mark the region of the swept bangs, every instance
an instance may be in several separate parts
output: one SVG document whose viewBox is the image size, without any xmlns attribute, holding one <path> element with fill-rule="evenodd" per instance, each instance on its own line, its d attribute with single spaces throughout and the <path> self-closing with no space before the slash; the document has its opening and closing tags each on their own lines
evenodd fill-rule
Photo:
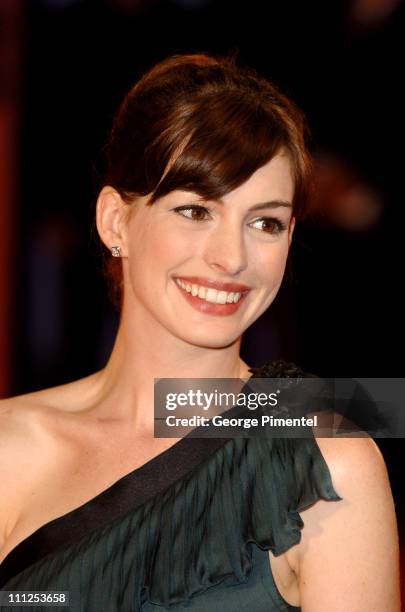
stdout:
<svg viewBox="0 0 405 612">
<path fill-rule="evenodd" d="M 234 57 L 217 57 L 206 54 L 173 55 L 151 68 L 130 90 L 115 115 L 110 136 L 104 149 L 105 165 L 101 178 L 102 186 L 109 185 L 117 190 L 128 205 L 136 206 L 136 196 L 149 196 L 148 204 L 152 204 L 175 189 L 195 192 L 204 200 L 219 199 L 244 183 L 256 171 L 281 152 L 289 155 L 294 182 L 293 217 L 304 218 L 308 212 L 312 181 L 312 162 L 307 146 L 309 132 L 303 112 L 274 85 L 250 68 L 237 65 Z M 110 257 L 109 249 L 105 249 L 104 269 L 110 288 L 110 296 L 116 305 L 121 305 L 122 291 L 122 268 L 120 260 Z"/>
<path fill-rule="evenodd" d="M 207 200 L 219 199 L 244 183 L 257 170 L 273 158 L 285 144 L 286 139 L 281 126 L 274 120 L 263 120 L 260 116 L 263 111 L 252 102 L 246 103 L 240 96 L 219 94 L 193 104 L 190 108 L 184 109 L 184 119 L 171 124 L 171 129 L 155 142 L 147 153 L 145 161 L 147 168 L 163 171 L 159 177 L 153 176 L 152 171 L 148 173 L 156 187 L 151 190 L 150 204 L 174 190 L 178 189 L 195 192 Z M 165 147 L 161 168 L 157 168 L 153 162 L 157 157 L 156 152 Z"/>
</svg>

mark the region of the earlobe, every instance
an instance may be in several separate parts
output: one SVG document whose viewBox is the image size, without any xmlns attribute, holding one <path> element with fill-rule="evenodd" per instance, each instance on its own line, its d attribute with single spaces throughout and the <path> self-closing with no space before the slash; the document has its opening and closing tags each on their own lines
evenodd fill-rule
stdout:
<svg viewBox="0 0 405 612">
<path fill-rule="evenodd" d="M 125 256 L 125 245 L 126 241 L 125 222 L 125 207 L 127 206 L 123 201 L 119 193 L 112 186 L 104 186 L 100 192 L 97 200 L 96 209 L 96 222 L 98 231 L 101 239 L 107 248 L 111 250 L 112 246 L 121 246 L 121 256 Z"/>
</svg>

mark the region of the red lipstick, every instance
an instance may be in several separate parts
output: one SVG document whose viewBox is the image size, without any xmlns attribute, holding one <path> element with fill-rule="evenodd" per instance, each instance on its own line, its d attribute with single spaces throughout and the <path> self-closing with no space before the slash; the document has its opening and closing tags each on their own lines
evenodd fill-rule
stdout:
<svg viewBox="0 0 405 612">
<path fill-rule="evenodd" d="M 223 281 L 196 276 L 177 276 L 173 278 L 178 278 L 189 284 L 194 284 L 206 287 L 210 287 L 219 290 L 230 292 L 237 292 L 242 293 L 250 290 L 250 287 L 243 284 L 230 282 L 223 282 Z"/>
<path fill-rule="evenodd" d="M 201 277 L 188 276 L 174 277 L 175 284 L 187 302 L 196 310 L 207 315 L 222 316 L 230 315 L 236 312 L 241 306 L 249 292 L 250 288 L 245 285 L 236 283 L 218 281 Z M 213 303 L 199 297 L 198 295 L 194 296 L 178 285 L 175 279 L 177 278 L 190 285 L 194 284 L 222 291 L 240 293 L 240 297 L 238 301 L 224 304 Z"/>
</svg>

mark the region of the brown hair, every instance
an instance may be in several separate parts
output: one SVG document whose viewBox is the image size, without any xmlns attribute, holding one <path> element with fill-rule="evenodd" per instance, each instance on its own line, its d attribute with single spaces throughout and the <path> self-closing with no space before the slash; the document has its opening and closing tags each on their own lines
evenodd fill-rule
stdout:
<svg viewBox="0 0 405 612">
<path fill-rule="evenodd" d="M 308 132 L 303 113 L 273 85 L 250 68 L 237 66 L 234 57 L 220 57 L 204 54 L 174 55 L 157 64 L 142 77 L 127 94 L 115 116 L 111 133 L 105 148 L 105 169 L 102 176 L 102 185 L 110 185 L 118 191 L 125 202 L 130 205 L 136 196 L 150 195 L 148 205 L 175 189 L 192 190 L 205 199 L 218 199 L 242 184 L 284 147 L 290 155 L 295 183 L 292 214 L 297 218 L 303 218 L 306 212 L 311 180 L 311 161 L 305 142 Z M 120 259 L 111 257 L 110 252 L 104 247 L 104 273 L 109 283 L 110 298 L 119 309 L 122 303 L 122 264 Z"/>
</svg>

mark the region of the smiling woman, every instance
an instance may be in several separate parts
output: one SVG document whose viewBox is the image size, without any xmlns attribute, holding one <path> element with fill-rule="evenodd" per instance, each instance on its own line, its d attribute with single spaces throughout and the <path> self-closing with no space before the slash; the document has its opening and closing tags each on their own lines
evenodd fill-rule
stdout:
<svg viewBox="0 0 405 612">
<path fill-rule="evenodd" d="M 145 330 L 149 327 L 150 337 L 157 337 L 161 328 L 192 346 L 209 347 L 223 347 L 235 342 L 241 335 L 271 304 L 282 282 L 295 220 L 292 216 L 294 191 L 290 157 L 282 150 L 258 169 L 238 187 L 221 197 L 221 203 L 214 199 L 202 207 L 201 197 L 194 192 L 176 189 L 161 197 L 150 205 L 150 195 L 136 197 L 130 206 L 112 186 L 103 187 L 99 197 L 97 222 L 100 234 L 105 244 L 120 244 L 121 252 L 123 286 L 127 292 L 122 310 L 137 311 L 137 323 Z M 270 208 L 273 216 L 265 217 L 258 215 Z M 198 211 L 197 219 L 188 213 Z M 119 223 L 118 219 L 125 219 L 125 223 Z"/>
<path fill-rule="evenodd" d="M 154 379 L 287 378 L 307 376 L 296 365 L 273 360 L 254 370 L 239 357 L 242 334 L 272 303 L 281 285 L 296 222 L 305 216 L 311 184 L 311 162 L 305 143 L 305 122 L 301 111 L 269 82 L 231 59 L 200 54 L 169 57 L 147 72 L 128 93 L 117 112 L 105 150 L 106 162 L 97 202 L 95 225 L 98 231 L 110 293 L 120 313 L 120 324 L 111 356 L 103 369 L 73 383 L 3 400 L 0 431 L 1 494 L 0 523 L 0 587 L 7 591 L 68 591 L 71 611 L 140 612 L 189 609 L 202 612 L 221 606 L 226 612 L 300 610 L 312 612 L 398 612 L 398 548 L 394 507 L 384 462 L 371 438 L 331 439 L 302 438 L 210 437 L 204 425 L 182 439 L 154 437 Z"/>
</svg>

